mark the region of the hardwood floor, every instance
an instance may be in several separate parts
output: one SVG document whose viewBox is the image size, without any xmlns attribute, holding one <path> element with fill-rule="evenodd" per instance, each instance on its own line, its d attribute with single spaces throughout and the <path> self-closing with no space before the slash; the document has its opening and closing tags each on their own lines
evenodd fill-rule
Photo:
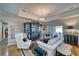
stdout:
<svg viewBox="0 0 79 59">
<path fill-rule="evenodd" d="M 21 50 L 17 49 L 16 43 L 15 45 L 8 46 L 8 55 L 11 56 L 22 56 L 23 55 Z M 28 50 L 27 52 L 27 50 L 23 50 L 25 54 L 25 56 L 34 56 L 34 53 L 33 55 L 32 50 Z"/>
<path fill-rule="evenodd" d="M 79 56 L 79 46 L 72 46 L 72 55 L 77 56 Z"/>
<path fill-rule="evenodd" d="M 6 46 L 8 45 L 0 45 L 0 55 L 3 56 L 22 56 L 22 54 L 21 50 L 18 50 L 16 46 L 17 45 Z M 75 56 L 79 56 L 79 46 L 73 46 L 72 44 L 72 55 Z M 24 52 L 26 53 L 26 56 L 34 56 L 34 53 L 33 55 L 32 50 L 29 50 L 27 53 L 26 49 Z"/>
<path fill-rule="evenodd" d="M 16 45 L 10 45 L 12 46 L 8 46 L 8 55 L 11 56 L 21 56 L 21 51 L 17 49 Z"/>
<path fill-rule="evenodd" d="M 71 45 L 72 47 L 71 53 L 73 53 L 70 55 L 75 56 L 79 56 L 79 46 L 68 44 Z M 69 43 L 65 43 L 67 44 Z"/>
<path fill-rule="evenodd" d="M 6 44 L 2 45 L 0 47 L 0 55 L 3 56 L 7 56 L 8 54 L 8 48 Z"/>
<path fill-rule="evenodd" d="M 8 48 L 8 52 L 9 56 L 21 56 L 22 54 L 20 50 L 17 50 L 17 49 L 16 45 L 12 45 L 14 46 L 9 46 Z M 75 56 L 79 56 L 79 46 L 73 46 L 72 44 L 72 55 Z M 25 51 L 23 52 L 27 53 L 26 56 L 34 56 L 34 53 L 33 55 L 31 50 L 29 50 L 28 53 Z"/>
<path fill-rule="evenodd" d="M 1 55 L 1 44 L 0 46 L 0 57 Z"/>
</svg>

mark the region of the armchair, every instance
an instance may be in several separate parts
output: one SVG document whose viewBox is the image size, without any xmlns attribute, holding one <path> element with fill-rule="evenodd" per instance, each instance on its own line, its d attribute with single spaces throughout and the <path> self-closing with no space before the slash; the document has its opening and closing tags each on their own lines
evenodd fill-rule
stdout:
<svg viewBox="0 0 79 59">
<path fill-rule="evenodd" d="M 16 42 L 17 46 L 17 48 L 22 50 L 23 54 L 24 55 L 25 55 L 23 51 L 23 49 L 24 49 L 28 50 L 31 44 L 31 40 L 28 40 L 27 35 L 24 33 L 19 33 L 15 35 Z"/>
</svg>

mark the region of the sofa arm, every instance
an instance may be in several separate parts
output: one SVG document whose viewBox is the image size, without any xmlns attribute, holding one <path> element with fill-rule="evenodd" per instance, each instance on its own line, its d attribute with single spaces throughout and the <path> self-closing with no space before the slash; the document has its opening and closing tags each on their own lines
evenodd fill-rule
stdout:
<svg viewBox="0 0 79 59">
<path fill-rule="evenodd" d="M 60 39 L 57 41 L 56 42 L 52 47 L 54 47 L 55 50 L 62 42 L 63 44 L 64 39 Z"/>
<path fill-rule="evenodd" d="M 40 41 L 37 41 L 38 46 L 42 47 L 43 49 L 43 47 L 46 48 L 51 49 L 49 50 L 53 49 L 57 49 L 56 48 L 59 44 L 63 42 L 63 39 L 59 39 L 61 40 L 57 40 L 52 46 L 48 44 L 44 43 Z"/>
<path fill-rule="evenodd" d="M 38 46 L 44 49 L 46 48 L 52 50 L 50 49 L 55 49 L 53 47 L 47 44 L 40 41 L 37 41 Z"/>
<path fill-rule="evenodd" d="M 54 47 L 47 44 L 40 41 L 37 41 L 38 46 L 46 51 L 48 56 L 54 56 L 55 54 L 55 49 L 53 48 Z"/>
<path fill-rule="evenodd" d="M 31 43 L 31 40 L 26 41 L 28 42 L 24 42 L 24 46 L 29 47 L 30 47 Z"/>
</svg>

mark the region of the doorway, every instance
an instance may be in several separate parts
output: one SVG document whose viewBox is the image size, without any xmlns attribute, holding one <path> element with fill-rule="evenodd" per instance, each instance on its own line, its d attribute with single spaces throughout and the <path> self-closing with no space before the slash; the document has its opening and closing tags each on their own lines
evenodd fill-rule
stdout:
<svg viewBox="0 0 79 59">
<path fill-rule="evenodd" d="M 3 40 L 8 40 L 8 23 L 5 22 L 4 21 L 2 26 L 4 27 L 2 28 L 3 34 Z"/>
</svg>

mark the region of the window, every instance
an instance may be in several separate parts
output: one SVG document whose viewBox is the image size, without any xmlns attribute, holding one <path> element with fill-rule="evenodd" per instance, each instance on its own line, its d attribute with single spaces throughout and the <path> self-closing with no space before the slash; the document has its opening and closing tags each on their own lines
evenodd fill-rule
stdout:
<svg viewBox="0 0 79 59">
<path fill-rule="evenodd" d="M 63 26 L 56 26 L 55 29 L 55 33 L 58 37 L 59 36 L 61 35 L 62 37 L 63 31 Z"/>
</svg>

